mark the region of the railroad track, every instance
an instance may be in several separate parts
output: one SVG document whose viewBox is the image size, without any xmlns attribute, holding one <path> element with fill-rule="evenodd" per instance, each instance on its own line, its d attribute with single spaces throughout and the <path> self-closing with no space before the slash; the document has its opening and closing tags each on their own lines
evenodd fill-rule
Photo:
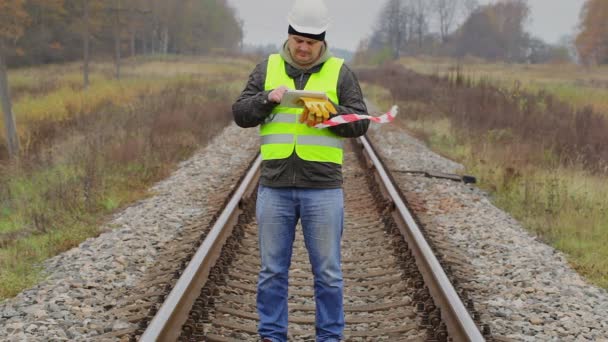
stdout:
<svg viewBox="0 0 608 342">
<path fill-rule="evenodd" d="M 492 339 L 486 326 L 480 333 L 479 313 L 474 312 L 472 302 L 462 303 L 458 291 L 450 283 L 450 276 L 445 273 L 401 199 L 400 191 L 390 184 L 390 178 L 367 140 L 363 138 L 346 148 L 344 165 L 345 221 L 343 248 L 344 299 L 346 319 L 345 340 L 350 341 L 455 341 Z M 184 341 L 258 341 L 255 299 L 259 262 L 255 216 L 255 194 L 260 162 L 258 157 L 222 212 L 215 217 L 213 227 L 193 229 L 200 232 L 202 244 L 196 251 L 192 246 L 181 251 L 182 262 L 172 263 L 183 267 L 178 270 L 165 268 L 158 276 L 159 281 L 148 292 L 155 300 L 149 299 L 132 310 L 132 322 L 139 322 L 140 328 L 122 332 L 132 340 L 153 341 L 177 340 Z M 314 313 L 313 280 L 299 225 L 290 272 L 289 336 L 292 341 L 314 341 Z"/>
</svg>

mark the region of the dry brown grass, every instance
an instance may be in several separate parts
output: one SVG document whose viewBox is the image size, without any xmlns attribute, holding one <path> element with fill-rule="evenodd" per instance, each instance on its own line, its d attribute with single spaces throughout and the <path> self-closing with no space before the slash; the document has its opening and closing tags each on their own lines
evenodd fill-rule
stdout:
<svg viewBox="0 0 608 342">
<path fill-rule="evenodd" d="M 538 161 L 551 164 L 568 165 L 582 165 L 585 169 L 602 173 L 608 172 L 608 134 L 608 118 L 593 111 L 591 107 L 577 109 L 547 93 L 528 93 L 519 89 L 509 91 L 495 87 L 490 83 L 482 81 L 476 82 L 457 73 L 449 76 L 424 76 L 395 65 L 378 70 L 361 72 L 361 78 L 365 81 L 382 85 L 388 88 L 396 100 L 404 102 L 408 109 L 403 112 L 413 119 L 435 113 L 442 117 L 448 117 L 454 126 L 460 130 L 476 136 L 488 136 L 506 143 L 515 142 L 524 143 L 531 147 L 529 153 L 534 156 L 547 154 L 551 157 Z M 416 103 L 425 104 L 417 107 Z"/>
<path fill-rule="evenodd" d="M 409 57 L 400 59 L 399 63 L 407 68 L 426 75 L 450 75 L 458 68 L 466 77 L 475 81 L 484 80 L 489 81 L 498 87 L 506 89 L 519 88 L 530 93 L 547 92 L 559 99 L 579 109 L 587 106 L 604 115 L 608 115 L 608 66 L 602 66 L 586 67 L 570 63 L 552 64 L 527 64 L 493 63 L 470 57 L 457 60 L 455 59 L 426 57 L 422 58 Z"/>
<path fill-rule="evenodd" d="M 182 72 L 195 69 L 193 60 L 187 59 L 187 66 L 175 66 L 180 74 L 146 75 L 143 70 L 150 70 L 143 65 L 140 71 L 133 68 L 133 78 L 105 85 L 116 88 L 104 93 L 110 97 L 123 92 L 125 83 L 139 85 L 120 101 L 115 98 L 95 98 L 96 106 L 85 105 L 71 112 L 66 106 L 56 106 L 61 113 L 37 118 L 28 122 L 28 145 L 17 162 L 0 159 L 0 298 L 7 298 L 38 280 L 37 265 L 45 259 L 75 246 L 85 239 L 98 234 L 99 224 L 107 215 L 132 202 L 147 196 L 146 189 L 154 182 L 166 177 L 178 163 L 206 144 L 232 120 L 230 107 L 247 75 L 244 67 L 232 61 L 224 64 L 220 59 L 208 78 L 202 73 L 212 61 L 205 59 L 197 75 L 187 75 Z M 20 91 L 46 92 L 57 95 L 58 88 L 24 88 Z M 32 98 L 29 94 L 21 94 L 21 99 Z M 42 102 L 49 97 L 40 96 Z M 179 65 L 179 59 L 171 62 Z M 97 67 L 102 73 L 108 71 Z M 142 63 L 156 63 L 147 60 Z M 167 60 L 162 65 L 167 68 Z"/>
<path fill-rule="evenodd" d="M 567 254 L 572 265 L 596 284 L 608 288 L 608 225 L 608 200 L 604 194 L 608 191 L 606 179 L 608 175 L 608 119 L 587 107 L 578 109 L 544 92 L 529 93 L 520 88 L 504 90 L 488 82 L 471 80 L 460 74 L 449 76 L 424 76 L 395 65 L 376 70 L 365 70 L 358 73 L 362 81 L 386 87 L 390 92 L 392 100 L 400 105 L 400 121 L 439 152 L 463 163 L 480 181 L 480 186 L 490 191 L 496 204 L 510 213 L 541 238 Z"/>
</svg>

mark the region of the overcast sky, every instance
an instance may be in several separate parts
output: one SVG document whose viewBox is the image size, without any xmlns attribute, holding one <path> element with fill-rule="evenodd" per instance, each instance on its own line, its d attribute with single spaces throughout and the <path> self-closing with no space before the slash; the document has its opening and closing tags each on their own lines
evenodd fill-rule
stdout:
<svg viewBox="0 0 608 342">
<path fill-rule="evenodd" d="M 357 47 L 359 41 L 369 35 L 377 21 L 378 12 L 386 1 L 382 0 L 325 0 L 332 15 L 332 24 L 328 30 L 326 38 L 330 46 L 342 48 L 354 51 Z M 286 17 L 293 0 L 228 0 L 229 4 L 237 10 L 237 14 L 244 22 L 245 35 L 244 44 L 273 44 L 278 45 L 284 41 L 287 35 L 287 22 Z M 556 43 L 562 36 L 573 34 L 578 24 L 580 10 L 585 0 L 528 0 L 531 10 L 529 30 L 532 34 L 550 43 Z M 487 4 L 495 0 L 477 0 L 481 4 Z"/>
</svg>

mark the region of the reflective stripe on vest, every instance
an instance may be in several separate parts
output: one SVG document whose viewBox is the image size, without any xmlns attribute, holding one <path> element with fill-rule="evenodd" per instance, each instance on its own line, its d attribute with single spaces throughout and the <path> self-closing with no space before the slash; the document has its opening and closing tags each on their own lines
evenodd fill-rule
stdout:
<svg viewBox="0 0 608 342">
<path fill-rule="evenodd" d="M 297 116 L 287 113 L 275 113 L 277 114 L 272 114 L 270 115 L 274 117 L 268 122 L 279 123 L 296 123 L 297 119 Z"/>
<path fill-rule="evenodd" d="M 288 158 L 294 151 L 302 160 L 321 162 L 329 162 L 342 164 L 343 158 L 343 138 L 336 135 L 328 129 L 320 129 L 312 128 L 298 121 L 302 108 L 289 108 L 278 105 L 272 112 L 270 121 L 262 125 L 260 129 L 261 141 L 261 152 L 263 160 L 280 159 Z M 338 105 L 337 91 L 338 76 L 344 60 L 332 57 L 326 61 L 320 71 L 311 75 L 304 90 L 325 91 L 330 99 Z M 295 89 L 294 80 L 289 77 L 285 70 L 285 62 L 279 54 L 269 56 L 265 86 L 266 91 L 284 85 L 291 89 Z"/>
<path fill-rule="evenodd" d="M 314 136 L 299 136 L 296 144 L 305 145 L 328 146 L 343 149 L 343 139 L 336 139 L 332 137 Z M 288 144 L 293 145 L 294 141 L 294 135 L 288 134 L 272 134 L 268 135 L 262 136 L 262 145 L 273 144 Z"/>
</svg>

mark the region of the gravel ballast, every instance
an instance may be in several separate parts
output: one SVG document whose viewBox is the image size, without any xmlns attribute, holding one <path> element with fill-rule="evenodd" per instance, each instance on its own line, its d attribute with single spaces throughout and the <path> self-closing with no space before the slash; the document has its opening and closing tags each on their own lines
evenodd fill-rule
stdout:
<svg viewBox="0 0 608 342">
<path fill-rule="evenodd" d="M 569 267 L 565 257 L 524 230 L 518 222 L 492 204 L 486 194 L 473 186 L 444 179 L 427 178 L 403 171 L 457 172 L 462 166 L 429 151 L 424 145 L 407 135 L 395 125 L 372 125 L 369 135 L 391 170 L 400 171 L 396 178 L 405 194 L 422 199 L 425 213 L 419 217 L 428 230 L 432 230 L 458 249 L 474 271 L 466 283 L 470 296 L 483 314 L 482 320 L 492 328 L 493 334 L 523 341 L 608 341 L 608 295 L 605 291 L 589 284 Z M 229 176 L 234 168 L 250 161 L 257 148 L 257 129 L 239 129 L 233 124 L 227 128 L 208 145 L 182 164 L 169 178 L 153 187 L 153 196 L 138 202 L 115 215 L 105 226 L 107 231 L 99 236 L 85 241 L 80 246 L 51 259 L 44 265 L 47 278 L 41 283 L 0 304 L 0 341 L 64 341 L 93 340 L 101 334 L 130 327 L 127 322 L 109 320 L 103 313 L 139 282 L 155 262 L 158 251 L 187 225 L 206 213 L 208 199 L 223 177 Z"/>
<path fill-rule="evenodd" d="M 475 271 L 465 285 L 470 296 L 483 314 L 483 323 L 489 324 L 494 335 L 505 337 L 520 341 L 608 341 L 608 293 L 604 290 L 589 284 L 569 266 L 565 257 L 562 253 L 539 241 L 508 214 L 494 206 L 486 194 L 473 186 L 444 179 L 427 178 L 411 171 L 454 173 L 462 170 L 462 166 L 431 152 L 422 144 L 394 125 L 372 126 L 369 134 L 391 171 L 398 171 L 395 177 L 406 197 L 423 198 L 424 214 L 418 216 L 428 231 L 438 233 L 453 246 L 457 247 L 466 262 Z"/>
<path fill-rule="evenodd" d="M 138 202 L 115 215 L 103 228 L 109 230 L 95 238 L 88 239 L 75 248 L 47 261 L 44 266 L 47 277 L 42 283 L 0 304 L 0 341 L 88 341 L 101 334 L 129 328 L 131 324 L 118 320 L 114 321 L 104 313 L 119 302 L 146 275 L 146 270 L 153 267 L 159 250 L 179 234 L 182 229 L 205 214 L 210 206 L 209 199 L 226 177 L 234 177 L 232 170 L 237 169 L 249 162 L 258 150 L 257 129 L 244 130 L 232 124 L 190 159 L 180 164 L 178 169 L 170 177 L 151 188 L 152 196 Z"/>
</svg>

